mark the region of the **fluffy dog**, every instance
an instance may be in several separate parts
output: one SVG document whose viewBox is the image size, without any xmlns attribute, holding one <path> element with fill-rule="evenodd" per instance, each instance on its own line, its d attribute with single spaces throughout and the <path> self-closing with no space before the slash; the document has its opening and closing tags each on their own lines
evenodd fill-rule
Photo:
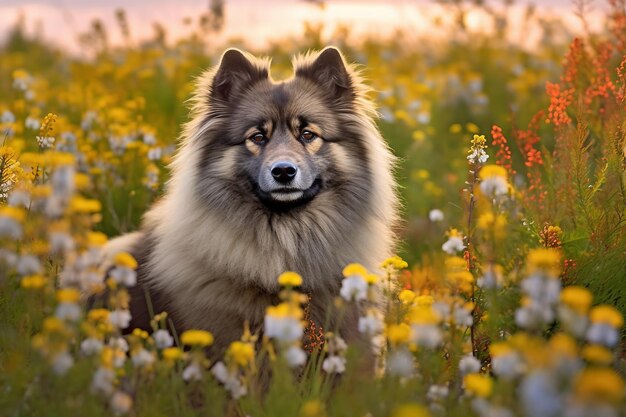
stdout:
<svg viewBox="0 0 626 417">
<path fill-rule="evenodd" d="M 302 291 L 310 296 L 310 317 L 315 323 L 333 326 L 334 315 L 328 312 L 341 287 L 342 269 L 347 263 L 358 262 L 373 271 L 392 252 L 394 241 L 392 228 L 397 218 L 396 186 L 392 174 L 394 158 L 376 127 L 374 106 L 366 97 L 367 90 L 354 68 L 346 63 L 337 48 L 329 48 L 294 59 L 294 77 L 277 83 L 269 75 L 269 60 L 260 60 L 236 49 L 227 50 L 216 67 L 199 77 L 189 123 L 185 126 L 180 147 L 172 165 L 172 174 L 164 196 L 146 215 L 140 231 L 113 240 L 108 249 L 111 253 L 122 250 L 132 253 L 138 261 L 138 284 L 131 291 L 131 328 L 149 329 L 150 312 L 168 311 L 178 332 L 191 328 L 210 330 L 215 336 L 215 349 L 222 351 L 232 341 L 240 337 L 246 321 L 253 331 L 261 331 L 266 307 L 277 302 L 279 289 L 277 277 L 286 270 L 296 271 L 303 276 Z M 349 314 L 340 325 L 343 336 L 351 340 L 356 334 L 356 314 Z"/>
</svg>

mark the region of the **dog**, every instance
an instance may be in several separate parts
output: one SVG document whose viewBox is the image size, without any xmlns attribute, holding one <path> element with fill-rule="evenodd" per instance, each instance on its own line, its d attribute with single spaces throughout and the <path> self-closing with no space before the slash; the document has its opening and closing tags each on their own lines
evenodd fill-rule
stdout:
<svg viewBox="0 0 626 417">
<path fill-rule="evenodd" d="M 278 82 L 271 79 L 268 60 L 258 59 L 237 49 L 226 50 L 217 66 L 198 78 L 189 121 L 184 127 L 180 144 L 171 166 L 172 174 L 163 197 L 145 214 L 140 231 L 111 240 L 107 252 L 129 251 L 138 261 L 137 285 L 131 288 L 131 322 L 129 328 L 150 329 L 151 314 L 166 310 L 178 333 L 188 329 L 206 329 L 215 335 L 214 351 L 221 352 L 241 335 L 246 322 L 253 332 L 261 332 L 266 307 L 279 302 L 277 277 L 284 271 L 295 271 L 303 277 L 301 290 L 309 296 L 310 320 L 334 328 L 334 315 L 329 312 L 341 286 L 343 267 L 357 261 L 373 272 L 392 253 L 395 242 L 393 229 L 398 217 L 398 201 L 393 173 L 394 157 L 375 124 L 376 111 L 367 96 L 368 90 L 354 66 L 347 64 L 339 50 L 331 46 L 319 52 L 295 57 L 293 78 Z M 348 340 L 358 337 L 356 312 L 342 320 L 340 333 Z"/>
</svg>

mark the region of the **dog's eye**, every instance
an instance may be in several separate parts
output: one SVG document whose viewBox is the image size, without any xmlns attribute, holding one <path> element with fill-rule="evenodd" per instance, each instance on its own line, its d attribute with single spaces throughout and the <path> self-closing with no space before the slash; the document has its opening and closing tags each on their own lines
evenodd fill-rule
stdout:
<svg viewBox="0 0 626 417">
<path fill-rule="evenodd" d="M 266 141 L 266 136 L 261 133 L 256 133 L 249 138 L 252 142 L 258 145 L 261 145 L 265 143 Z"/>
<path fill-rule="evenodd" d="M 300 137 L 302 141 L 306 142 L 310 142 L 317 138 L 317 135 L 312 132 L 308 130 L 304 130 L 301 134 Z"/>
</svg>

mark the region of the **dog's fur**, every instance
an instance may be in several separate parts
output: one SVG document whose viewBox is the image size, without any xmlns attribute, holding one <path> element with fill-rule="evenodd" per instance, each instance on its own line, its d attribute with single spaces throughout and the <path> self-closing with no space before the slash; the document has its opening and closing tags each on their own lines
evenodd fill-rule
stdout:
<svg viewBox="0 0 626 417">
<path fill-rule="evenodd" d="M 390 255 L 394 244 L 392 228 L 397 218 L 396 188 L 392 173 L 394 159 L 374 123 L 375 110 L 366 96 L 367 90 L 354 68 L 346 64 L 338 49 L 329 48 L 294 59 L 295 76 L 288 80 L 276 83 L 269 75 L 269 63 L 234 49 L 225 52 L 219 65 L 198 78 L 190 122 L 184 128 L 181 145 L 172 165 L 172 176 L 164 196 L 146 215 L 140 231 L 113 240 L 108 249 L 111 253 L 123 250 L 131 252 L 139 261 L 138 284 L 132 291 L 131 312 L 134 317 L 130 327 L 148 327 L 150 312 L 168 311 L 179 331 L 194 328 L 210 330 L 215 336 L 217 348 L 220 352 L 232 341 L 240 337 L 245 322 L 249 323 L 253 331 L 261 331 L 266 306 L 278 301 L 278 275 L 285 271 L 296 271 L 303 276 L 302 290 L 311 296 L 311 319 L 320 324 L 333 317 L 328 311 L 341 286 L 342 268 L 349 263 L 358 262 L 375 271 L 381 260 Z M 263 191 L 272 180 L 269 171 L 271 163 L 284 159 L 293 161 L 302 173 L 294 194 Z M 342 324 L 344 336 L 350 338 L 356 334 L 356 314 Z M 314 133 L 312 142 L 304 141 L 301 135 L 304 128 Z M 256 144 L 254 135 L 259 134 L 264 143 Z"/>
</svg>

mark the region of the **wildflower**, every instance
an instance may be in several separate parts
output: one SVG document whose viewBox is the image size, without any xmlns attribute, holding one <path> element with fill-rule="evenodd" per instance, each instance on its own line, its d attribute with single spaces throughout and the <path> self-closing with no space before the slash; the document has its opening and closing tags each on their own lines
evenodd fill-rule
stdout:
<svg viewBox="0 0 626 417">
<path fill-rule="evenodd" d="M 323 403 L 318 400 L 310 400 L 305 402 L 302 406 L 300 410 L 300 417 L 323 417 L 326 415 L 324 411 L 324 407 Z"/>
<path fill-rule="evenodd" d="M 624 321 L 622 316 L 614 307 L 607 305 L 602 305 L 593 308 L 590 313 L 591 326 L 587 329 L 586 338 L 588 342 L 595 344 L 600 344 L 609 347 L 615 346 L 619 340 L 619 330 L 623 325 Z"/>
<path fill-rule="evenodd" d="M 181 341 L 182 345 L 203 347 L 209 346 L 213 344 L 214 338 L 210 332 L 202 330 L 186 330 L 181 336 Z"/>
<path fill-rule="evenodd" d="M 103 347 L 103 343 L 98 339 L 91 337 L 83 340 L 80 345 L 81 351 L 84 355 L 90 356 L 97 353 L 100 353 Z"/>
<path fill-rule="evenodd" d="M 44 287 L 48 282 L 47 278 L 41 275 L 32 275 L 26 276 L 21 280 L 21 284 L 22 288 L 27 289 L 40 289 Z"/>
<path fill-rule="evenodd" d="M 18 260 L 16 265 L 16 269 L 19 274 L 23 276 L 40 274 L 43 270 L 41 263 L 37 257 L 33 255 L 28 254 L 26 255 L 22 255 Z"/>
<path fill-rule="evenodd" d="M 281 274 L 278 278 L 278 283 L 282 286 L 296 287 L 302 285 L 302 277 L 298 274 L 294 272 L 289 271 Z"/>
<path fill-rule="evenodd" d="M 530 274 L 531 273 L 538 271 L 546 273 L 552 276 L 558 276 L 560 272 L 561 255 L 560 250 L 548 248 L 540 248 L 529 251 L 527 258 L 527 266 Z"/>
<path fill-rule="evenodd" d="M 144 348 L 141 348 L 134 351 L 131 358 L 134 366 L 140 368 L 144 368 L 150 366 L 155 360 L 154 354 L 150 352 Z"/>
<path fill-rule="evenodd" d="M 466 247 L 464 243 L 463 237 L 459 231 L 455 229 L 451 229 L 447 234 L 449 239 L 442 245 L 442 250 L 450 255 L 454 255 L 459 252 L 464 250 Z"/>
<path fill-rule="evenodd" d="M 392 345 L 396 345 L 403 344 L 408 342 L 410 338 L 411 330 L 409 326 L 405 323 L 401 323 L 399 324 L 392 324 L 388 326 L 386 330 L 387 338 Z"/>
<path fill-rule="evenodd" d="M 160 330 L 155 331 L 152 336 L 155 342 L 156 347 L 159 349 L 163 349 L 171 347 L 174 343 L 174 339 L 167 330 L 163 329 L 158 329 Z"/>
<path fill-rule="evenodd" d="M 184 368 L 182 375 L 183 381 L 199 381 L 203 379 L 203 374 L 201 366 L 197 362 L 193 362 Z"/>
<path fill-rule="evenodd" d="M 217 362 L 214 366 L 211 371 L 217 380 L 223 384 L 227 391 L 229 391 L 234 399 L 237 399 L 247 394 L 247 388 L 241 382 L 237 374 L 233 372 L 228 370 L 222 362 Z"/>
<path fill-rule="evenodd" d="M 483 276 L 477 279 L 476 283 L 479 288 L 492 289 L 501 288 L 503 280 L 502 267 L 498 265 L 490 265 L 485 272 Z"/>
<path fill-rule="evenodd" d="M 342 286 L 340 290 L 340 294 L 345 300 L 350 301 L 357 301 L 365 300 L 367 297 L 368 284 L 365 280 L 363 275 L 350 275 L 342 280 Z"/>
<path fill-rule="evenodd" d="M 267 308 L 264 324 L 265 332 L 266 336 L 270 338 L 275 338 L 280 341 L 288 343 L 297 341 L 302 337 L 303 333 L 302 322 L 301 324 L 302 313 L 299 308 L 295 308 L 287 303 L 282 303 L 277 306 L 271 306 Z"/>
<path fill-rule="evenodd" d="M 36 136 L 37 144 L 38 142 L 39 147 L 43 149 L 50 148 L 52 147 L 55 141 L 55 138 L 50 136 Z"/>
<path fill-rule="evenodd" d="M 367 311 L 367 315 L 359 318 L 358 325 L 359 332 L 367 334 L 371 336 L 379 334 L 384 330 L 384 324 L 382 318 L 379 312 L 371 309 Z"/>
<path fill-rule="evenodd" d="M 560 415 L 564 405 L 564 401 L 557 387 L 557 382 L 552 374 L 545 371 L 538 371 L 532 373 L 523 380 L 520 387 L 521 402 L 524 408 L 525 414 L 528 417 L 542 416 L 547 417 L 556 417 Z"/>
<path fill-rule="evenodd" d="M 410 290 L 406 289 L 404 289 L 398 294 L 398 298 L 403 304 L 408 305 L 412 303 L 418 295 L 416 293 Z"/>
<path fill-rule="evenodd" d="M 445 399 L 449 394 L 449 388 L 445 385 L 431 385 L 427 393 L 427 398 L 432 401 L 441 401 Z"/>
<path fill-rule="evenodd" d="M 492 367 L 494 374 L 506 380 L 510 380 L 520 375 L 524 369 L 522 360 L 519 354 L 511 348 L 505 343 L 499 342 L 501 343 L 495 343 L 490 346 L 490 351 L 492 358 Z"/>
<path fill-rule="evenodd" d="M 235 341 L 230 344 L 227 350 L 226 355 L 231 361 L 242 367 L 246 367 L 253 361 L 254 357 L 254 349 L 253 344 L 239 341 Z"/>
<path fill-rule="evenodd" d="M 109 403 L 111 409 L 115 415 L 125 414 L 129 413 L 132 407 L 133 403 L 132 397 L 128 394 L 121 391 L 116 391 L 111 397 Z"/>
<path fill-rule="evenodd" d="M 440 329 L 436 325 L 430 324 L 412 324 L 411 327 L 411 341 L 419 346 L 423 346 L 429 348 L 435 348 L 442 342 L 443 336 Z"/>
<path fill-rule="evenodd" d="M 608 365 L 612 363 L 614 359 L 613 353 L 610 350 L 603 346 L 597 345 L 588 345 L 583 348 L 582 353 L 582 357 L 587 361 L 597 365 Z"/>
<path fill-rule="evenodd" d="M 414 363 L 412 354 L 406 349 L 405 348 L 401 349 L 396 349 L 392 351 L 388 358 L 386 365 L 386 372 L 391 375 L 403 377 L 409 377 L 413 374 L 414 370 Z"/>
<path fill-rule="evenodd" d="M 487 165 L 482 168 L 479 173 L 479 176 L 481 180 L 480 185 L 480 190 L 487 196 L 500 196 L 508 193 L 509 187 L 506 170 L 502 167 L 498 165 Z"/>
<path fill-rule="evenodd" d="M 472 309 L 469 309 L 465 306 L 455 306 L 453 312 L 453 316 L 452 314 L 454 324 L 460 327 L 468 327 L 472 326 L 473 320 L 472 313 Z"/>
<path fill-rule="evenodd" d="M 129 310 L 122 310 L 118 309 L 110 312 L 108 319 L 109 323 L 116 327 L 120 329 L 124 329 L 128 327 L 132 318 Z"/>
<path fill-rule="evenodd" d="M 340 356 L 329 356 L 323 361 L 322 368 L 326 373 L 333 373 L 340 374 L 344 372 L 346 368 L 346 359 Z"/>
<path fill-rule="evenodd" d="M 614 307 L 610 305 L 601 305 L 593 308 L 590 313 L 590 319 L 592 323 L 597 324 L 606 324 L 612 327 L 617 328 L 621 328 L 624 324 L 624 320 L 620 312 Z"/>
<path fill-rule="evenodd" d="M 52 360 L 52 368 L 55 373 L 59 375 L 63 375 L 74 365 L 74 361 L 71 355 L 67 352 L 62 352 L 54 356 Z"/>
<path fill-rule="evenodd" d="M 91 388 L 92 391 L 108 395 L 113 392 L 113 383 L 115 379 L 115 375 L 114 371 L 105 367 L 101 367 L 96 370 L 92 379 Z"/>
<path fill-rule="evenodd" d="M 604 401 L 617 403 L 624 398 L 625 386 L 623 379 L 613 370 L 608 368 L 588 368 L 581 371 L 576 378 L 574 382 L 574 387 L 575 395 L 580 399 L 592 402 L 600 402 Z"/>
<path fill-rule="evenodd" d="M 298 346 L 293 345 L 286 349 L 283 354 L 289 366 L 293 368 L 301 366 L 306 363 L 307 356 L 305 352 Z"/>
<path fill-rule="evenodd" d="M 174 347 L 171 347 L 163 349 L 162 353 L 163 357 L 166 361 L 173 362 L 175 361 L 183 358 L 183 352 L 180 348 Z"/>
<path fill-rule="evenodd" d="M 480 362 L 473 355 L 469 354 L 463 357 L 459 362 L 459 369 L 462 375 L 464 375 L 472 373 L 476 373 L 480 370 L 481 366 Z"/>
<path fill-rule="evenodd" d="M 403 259 L 398 256 L 393 256 L 383 261 L 381 265 L 382 268 L 390 268 L 390 267 L 397 270 L 401 270 L 407 268 L 408 264 Z"/>
<path fill-rule="evenodd" d="M 481 135 L 474 134 L 471 141 L 471 145 L 470 149 L 468 153 L 467 160 L 472 164 L 476 164 L 478 163 L 483 164 L 487 161 L 489 157 L 484 150 L 487 146 L 485 136 Z"/>
<path fill-rule="evenodd" d="M 576 286 L 569 286 L 564 288 L 561 292 L 560 297 L 560 301 L 565 305 L 574 311 L 581 314 L 586 314 L 592 302 L 592 295 L 590 291 L 582 287 Z"/>
<path fill-rule="evenodd" d="M 466 374 L 463 379 L 463 383 L 466 391 L 470 393 L 479 397 L 487 397 L 491 394 L 493 387 L 493 380 L 489 376 L 481 374 L 476 373 Z"/>
<path fill-rule="evenodd" d="M 78 320 L 81 316 L 82 312 L 81 308 L 75 303 L 71 302 L 62 302 L 57 305 L 55 312 L 55 316 L 60 319 L 74 322 Z"/>
<path fill-rule="evenodd" d="M 22 209 L 10 206 L 7 206 L 0 208 L 0 237 L 4 236 L 8 236 L 16 240 L 21 238 L 22 234 L 22 227 L 21 223 L 25 220 L 26 214 Z"/>
<path fill-rule="evenodd" d="M 426 408 L 421 405 L 415 404 L 405 404 L 398 406 L 394 409 L 392 413 L 392 417 L 430 417 L 430 414 Z"/>
</svg>

